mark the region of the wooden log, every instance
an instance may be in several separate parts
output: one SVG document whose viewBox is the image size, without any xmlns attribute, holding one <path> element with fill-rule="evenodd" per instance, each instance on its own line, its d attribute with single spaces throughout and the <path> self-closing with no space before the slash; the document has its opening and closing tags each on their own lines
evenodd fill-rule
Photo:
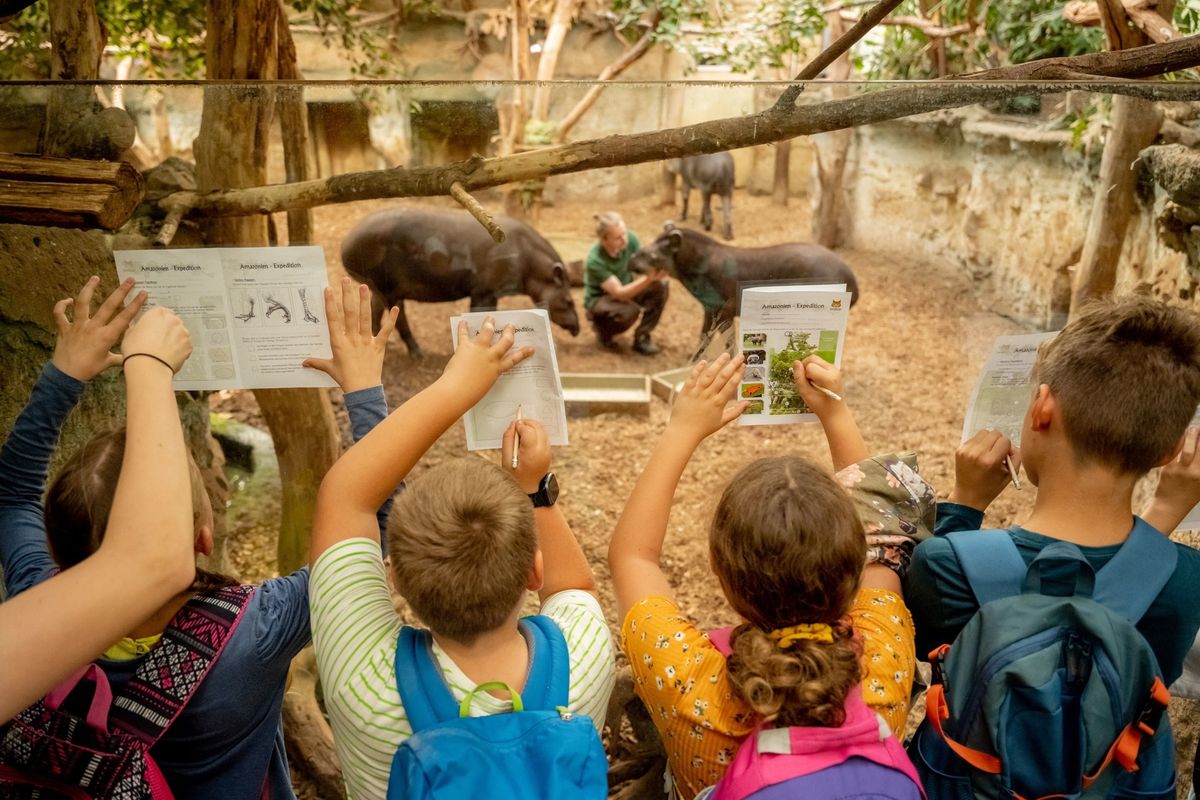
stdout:
<svg viewBox="0 0 1200 800">
<path fill-rule="evenodd" d="M 1157 184 L 1164 189 L 1172 201 L 1180 205 L 1200 210 L 1200 154 L 1181 144 L 1153 145 L 1141 151 L 1140 158 Z"/>
<path fill-rule="evenodd" d="M 1179 38 L 1181 34 L 1176 30 L 1167 17 L 1156 6 L 1157 0 L 1124 0 L 1124 9 L 1130 21 L 1150 39 L 1155 42 L 1166 42 Z M 1073 0 L 1064 6 L 1063 15 L 1066 20 L 1074 24 L 1086 27 L 1093 27 L 1102 25 L 1102 18 L 1100 8 L 1095 1 Z"/>
<path fill-rule="evenodd" d="M 75 227 L 100 227 L 115 231 L 128 220 L 144 196 L 146 183 L 140 173 L 127 163 L 6 154 L 0 154 L 0 221 Z"/>
<path fill-rule="evenodd" d="M 330 727 L 320 709 L 316 696 L 316 664 L 311 647 L 307 648 L 292 663 L 282 709 L 286 751 L 290 762 L 312 782 L 318 796 L 324 800 L 339 800 L 345 796 L 340 764 Z"/>
</svg>

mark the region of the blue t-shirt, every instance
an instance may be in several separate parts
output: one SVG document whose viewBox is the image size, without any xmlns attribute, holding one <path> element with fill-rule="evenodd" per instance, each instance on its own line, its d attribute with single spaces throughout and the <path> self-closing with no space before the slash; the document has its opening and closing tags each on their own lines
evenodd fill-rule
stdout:
<svg viewBox="0 0 1200 800">
<path fill-rule="evenodd" d="M 978 604 L 952 547 L 944 535 L 956 530 L 978 530 L 983 520 L 982 512 L 952 503 L 940 503 L 934 537 L 917 545 L 904 587 L 905 600 L 913 616 L 916 634 L 918 656 L 923 657 L 942 644 L 951 643 L 978 609 Z M 1181 675 L 1183 661 L 1200 627 L 1200 605 L 1194 601 L 1195 587 L 1200 584 L 1200 552 L 1177 543 L 1178 559 L 1175 571 L 1137 626 L 1156 656 L 1165 681 L 1169 685 Z M 1009 532 L 1025 562 L 1030 563 L 1042 549 L 1058 540 L 1014 525 Z M 1080 551 L 1098 571 L 1120 550 L 1120 544 L 1096 547 L 1080 546 Z"/>
<path fill-rule="evenodd" d="M 178 800 L 255 800 L 265 794 L 273 800 L 293 798 L 281 724 L 283 692 L 290 662 L 310 641 L 307 567 L 287 576 L 266 581 L 255 591 L 237 628 L 189 704 L 151 752 Z M 49 462 L 64 421 L 85 390 L 85 384 L 47 364 L 0 454 L 0 559 L 8 592 L 13 596 L 51 577 L 57 569 L 47 547 L 41 498 L 46 482 Z M 357 439 L 387 414 L 381 386 L 346 397 Z M 116 693 L 128 681 L 142 659 L 118 662 L 98 660 Z"/>
</svg>

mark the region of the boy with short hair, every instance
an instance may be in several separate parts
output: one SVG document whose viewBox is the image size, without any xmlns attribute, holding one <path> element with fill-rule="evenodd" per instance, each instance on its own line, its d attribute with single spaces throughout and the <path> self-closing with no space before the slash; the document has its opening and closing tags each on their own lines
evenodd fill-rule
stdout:
<svg viewBox="0 0 1200 800">
<path fill-rule="evenodd" d="M 955 518 L 957 528 L 982 525 L 983 511 L 1007 483 L 1003 456 L 1017 454 L 1038 494 L 1030 518 L 1008 532 L 1027 564 L 1045 547 L 1059 540 L 1074 543 L 1097 571 L 1113 558 L 1138 522 L 1131 512 L 1134 484 L 1151 469 L 1171 462 L 1182 447 L 1184 432 L 1200 401 L 1200 322 L 1194 313 L 1144 297 L 1128 297 L 1091 304 L 1057 336 L 1042 345 L 1035 368 L 1036 389 L 1025 418 L 1019 455 L 999 434 L 981 434 L 960 450 L 955 491 L 938 512 Z M 940 535 L 917 546 L 904 592 L 915 621 L 919 654 L 952 642 L 980 607 L 949 541 Z M 1194 587 L 1200 583 L 1200 552 L 1177 544 L 1178 558 L 1174 572 L 1137 626 L 1156 656 L 1167 685 L 1179 676 L 1184 658 L 1200 626 L 1200 607 L 1194 601 Z"/>
<path fill-rule="evenodd" d="M 588 715 L 600 729 L 615 676 L 611 637 L 594 591 L 592 570 L 555 501 L 558 487 L 549 471 L 550 446 L 544 429 L 533 421 L 512 424 L 505 435 L 504 469 L 475 456 L 436 466 L 412 482 L 393 508 L 387 532 L 394 585 L 431 632 L 433 656 L 456 702 L 481 684 L 500 680 L 522 693 L 531 664 L 531 649 L 518 624 L 527 590 L 539 591 L 542 614 L 553 620 L 565 637 L 570 665 L 569 711 Z M 394 754 L 413 732 L 397 684 L 394 658 L 403 623 L 393 607 L 374 523 L 374 511 L 439 436 L 485 395 L 502 372 L 529 356 L 531 348 L 514 348 L 511 327 L 494 343 L 495 326 L 490 319 L 473 339 L 461 325 L 458 348 L 439 379 L 404 404 L 336 462 L 321 484 L 312 541 L 310 592 L 314 642 L 326 702 L 350 798 L 361 800 L 384 797 Z M 512 710 L 510 696 L 479 692 L 470 705 L 472 717 Z M 509 470 L 515 447 L 519 465 Z M 347 294 L 348 307 L 358 302 Z"/>
</svg>

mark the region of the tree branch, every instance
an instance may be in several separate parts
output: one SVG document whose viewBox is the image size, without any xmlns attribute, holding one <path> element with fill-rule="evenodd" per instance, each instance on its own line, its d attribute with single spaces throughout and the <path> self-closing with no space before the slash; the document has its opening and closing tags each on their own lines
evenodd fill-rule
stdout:
<svg viewBox="0 0 1200 800">
<path fill-rule="evenodd" d="M 782 111 L 792 108 L 805 87 L 800 82 L 812 80 L 819 76 L 822 71 L 835 61 L 901 3 L 904 0 L 881 0 L 878 4 L 869 9 L 841 36 L 800 70 L 793 80 L 797 82 L 785 90 L 774 106 L 774 110 Z"/>
<path fill-rule="evenodd" d="M 910 27 L 918 30 L 929 38 L 948 38 L 969 33 L 974 29 L 970 23 L 962 23 L 948 27 L 939 25 L 925 18 L 914 16 L 897 16 L 880 20 L 879 25 Z M 853 12 L 843 11 L 839 14 L 843 21 L 854 23 L 859 19 Z"/>
<path fill-rule="evenodd" d="M 177 192 L 170 200 L 191 205 L 195 216 L 212 217 L 257 214 L 359 200 L 411 196 L 446 196 L 456 180 L 469 192 L 512 182 L 772 143 L 801 136 L 886 121 L 932 111 L 1006 99 L 1019 95 L 1045 95 L 1073 90 L 1096 91 L 1095 79 L 1138 79 L 1200 66 L 1200 39 L 1200 35 L 1138 48 L 1037 61 L 890 90 L 859 94 L 849 98 L 813 105 L 769 110 L 748 116 L 715 120 L 671 129 L 615 136 L 487 159 L 478 156 L 448 165 L 345 174 L 314 181 L 203 193 Z M 1154 100 L 1200 100 L 1200 88 L 1188 85 L 1128 80 L 1104 83 L 1099 91 Z"/>
<path fill-rule="evenodd" d="M 1125 12 L 1134 25 L 1153 41 L 1164 42 L 1176 39 L 1182 36 L 1157 8 L 1156 0 L 1124 0 L 1123 4 Z M 1074 24 L 1086 27 L 1093 27 L 1102 25 L 1101 11 L 1096 1 L 1073 0 L 1063 8 L 1063 15 L 1066 20 Z"/>
<path fill-rule="evenodd" d="M 450 194 L 465 209 L 488 231 L 494 241 L 502 244 L 505 240 L 505 233 L 492 216 L 480 203 L 463 188 L 462 184 L 456 181 L 450 185 Z"/>
</svg>

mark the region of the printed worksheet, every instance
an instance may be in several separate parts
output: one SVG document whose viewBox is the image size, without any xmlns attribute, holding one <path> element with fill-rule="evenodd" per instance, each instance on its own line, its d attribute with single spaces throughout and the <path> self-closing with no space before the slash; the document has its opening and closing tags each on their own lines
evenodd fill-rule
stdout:
<svg viewBox="0 0 1200 800">
<path fill-rule="evenodd" d="M 990 429 L 1003 433 L 1015 446 L 1019 448 L 1024 417 L 1032 395 L 1032 374 L 1039 345 L 1057 335 L 1053 332 L 998 337 L 978 379 L 967 407 L 962 433 L 963 442 L 981 430 Z"/>
<path fill-rule="evenodd" d="M 1177 530 L 1183 530 L 1187 531 L 1200 530 L 1200 505 L 1196 505 L 1189 513 L 1181 523 L 1177 526 Z M 1200 426 L 1200 408 L 1198 408 L 1189 425 L 1189 428 Z M 1197 696 L 1200 700 L 1200 671 L 1197 674 Z"/>
<path fill-rule="evenodd" d="M 168 306 L 180 316 L 192 336 L 193 352 L 174 381 L 176 390 L 206 390 L 244 388 L 332 387 L 337 383 L 323 373 L 300 366 L 306 357 L 329 358 L 331 353 L 322 295 L 328 281 L 322 248 L 314 246 L 113 251 L 119 278 L 134 277 L 138 288 L 148 291 L 148 305 Z"/>
<path fill-rule="evenodd" d="M 816 421 L 815 417 L 796 391 L 792 374 L 792 363 L 814 354 L 835 365 L 840 365 L 852 295 L 841 285 L 751 286 L 742 290 L 738 340 L 746 365 L 738 396 L 750 402 L 738 422 L 742 425 L 766 425 Z"/>
<path fill-rule="evenodd" d="M 535 349 L 533 355 L 503 374 L 488 393 L 464 418 L 468 450 L 501 449 L 504 432 L 520 411 L 524 419 L 536 419 L 545 427 L 551 445 L 568 445 L 565 403 L 561 386 L 559 369 L 551 333 L 548 311 L 541 309 L 515 311 L 477 312 L 451 317 L 450 324 L 454 347 L 458 347 L 458 329 L 460 320 L 466 320 L 472 337 L 478 334 L 479 328 L 488 316 L 495 318 L 497 337 L 506 325 L 513 325 L 516 332 L 514 347 L 530 345 Z"/>
</svg>

